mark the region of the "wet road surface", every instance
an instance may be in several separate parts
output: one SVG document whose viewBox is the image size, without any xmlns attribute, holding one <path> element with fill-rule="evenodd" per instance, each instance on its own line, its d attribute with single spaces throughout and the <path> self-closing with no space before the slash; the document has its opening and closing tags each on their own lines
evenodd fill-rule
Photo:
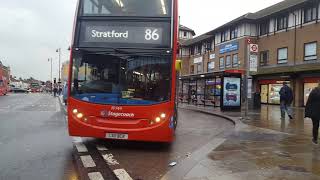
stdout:
<svg viewBox="0 0 320 180">
<path fill-rule="evenodd" d="M 69 137 L 67 129 L 65 110 L 59 103 L 59 99 L 45 94 L 11 94 L 10 96 L 0 96 L 0 180 L 39 180 L 55 180 L 64 179 L 68 180 L 87 179 L 93 180 L 101 178 L 111 180 L 117 180 L 115 172 L 121 180 L 126 178 L 124 174 L 127 173 L 135 180 L 149 180 L 161 179 L 172 167 L 167 166 L 171 162 L 181 163 L 186 159 L 194 152 L 207 144 L 208 142 L 217 137 L 223 137 L 233 131 L 234 125 L 230 122 L 223 119 L 208 115 L 187 110 L 179 109 L 179 123 L 176 134 L 176 139 L 172 144 L 135 142 L 113 141 L 89 138 Z"/>
<path fill-rule="evenodd" d="M 82 139 L 83 144 L 88 148 L 92 157 L 97 157 L 97 153 L 106 156 L 111 156 L 117 163 L 109 165 L 111 169 L 124 168 L 134 180 L 153 180 L 160 179 L 172 168 L 168 166 L 170 162 L 177 162 L 178 164 L 189 157 L 192 153 L 208 143 L 211 139 L 219 137 L 223 137 L 227 134 L 233 131 L 234 124 L 224 119 L 208 115 L 187 110 L 179 109 L 179 122 L 176 134 L 176 140 L 171 145 L 158 143 L 112 141 L 83 138 Z M 97 151 L 96 145 L 106 147 L 109 150 L 103 151 Z M 95 158 L 98 164 L 105 159 L 99 158 Z M 99 170 L 103 171 L 103 167 Z"/>
<path fill-rule="evenodd" d="M 72 142 L 67 133 L 66 124 L 63 117 L 64 116 L 59 107 L 58 100 L 49 95 L 33 94 L 13 94 L 6 96 L 0 96 L 0 180 L 56 180 L 62 179 L 71 180 L 77 180 L 77 174 L 74 168 L 72 157 L 73 151 L 73 147 Z"/>
</svg>

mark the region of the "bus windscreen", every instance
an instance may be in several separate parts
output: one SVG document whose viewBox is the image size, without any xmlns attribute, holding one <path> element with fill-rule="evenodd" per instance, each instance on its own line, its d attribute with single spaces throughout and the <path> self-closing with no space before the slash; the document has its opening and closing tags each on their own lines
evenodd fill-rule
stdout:
<svg viewBox="0 0 320 180">
<path fill-rule="evenodd" d="M 171 67 L 172 57 L 169 55 L 153 56 L 131 55 L 121 55 L 116 53 L 110 54 L 105 54 L 81 52 L 75 52 L 73 58 L 73 70 L 71 94 L 76 99 L 92 103 L 114 105 L 145 105 L 156 104 L 170 100 L 171 90 Z"/>
<path fill-rule="evenodd" d="M 82 7 L 82 16 L 131 16 L 152 17 L 171 17 L 172 0 L 83 0 Z"/>
</svg>

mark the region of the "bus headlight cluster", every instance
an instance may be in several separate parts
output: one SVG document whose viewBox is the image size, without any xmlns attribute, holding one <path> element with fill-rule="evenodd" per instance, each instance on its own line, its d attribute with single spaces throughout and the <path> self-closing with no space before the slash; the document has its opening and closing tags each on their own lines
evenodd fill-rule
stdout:
<svg viewBox="0 0 320 180">
<path fill-rule="evenodd" d="M 78 111 L 77 109 L 73 109 L 72 112 L 78 119 L 84 119 L 82 120 L 87 121 L 87 118 L 84 118 L 84 114 Z"/>
<path fill-rule="evenodd" d="M 159 117 L 157 117 L 152 121 L 150 123 L 151 125 L 157 123 L 159 123 L 166 118 L 166 114 L 165 113 L 161 113 Z"/>
</svg>

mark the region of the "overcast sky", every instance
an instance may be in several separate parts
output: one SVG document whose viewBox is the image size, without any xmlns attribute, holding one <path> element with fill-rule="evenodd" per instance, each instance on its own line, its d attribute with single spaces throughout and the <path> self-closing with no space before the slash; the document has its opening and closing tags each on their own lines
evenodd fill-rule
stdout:
<svg viewBox="0 0 320 180">
<path fill-rule="evenodd" d="M 62 47 L 62 62 L 66 61 L 70 53 L 66 50 L 70 44 L 74 13 L 77 0 L 2 0 L 0 8 L 0 61 L 11 67 L 13 76 L 25 78 L 34 77 L 41 80 L 50 80 L 50 64 L 47 58 L 53 58 L 54 77 L 58 77 L 58 54 L 55 49 Z M 181 24 L 194 29 L 197 35 L 207 32 L 231 20 L 249 12 L 254 12 L 281 1 L 282 0 L 179 0 L 179 9 Z"/>
</svg>

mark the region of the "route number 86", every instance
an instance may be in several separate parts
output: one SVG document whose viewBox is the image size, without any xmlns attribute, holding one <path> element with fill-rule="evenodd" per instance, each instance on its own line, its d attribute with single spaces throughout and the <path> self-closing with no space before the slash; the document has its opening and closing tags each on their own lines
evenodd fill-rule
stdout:
<svg viewBox="0 0 320 180">
<path fill-rule="evenodd" d="M 160 36 L 158 33 L 158 29 L 154 29 L 153 31 L 150 29 L 146 29 L 145 34 L 145 40 L 149 41 L 151 40 L 155 40 L 153 41 L 159 40 Z"/>
</svg>

